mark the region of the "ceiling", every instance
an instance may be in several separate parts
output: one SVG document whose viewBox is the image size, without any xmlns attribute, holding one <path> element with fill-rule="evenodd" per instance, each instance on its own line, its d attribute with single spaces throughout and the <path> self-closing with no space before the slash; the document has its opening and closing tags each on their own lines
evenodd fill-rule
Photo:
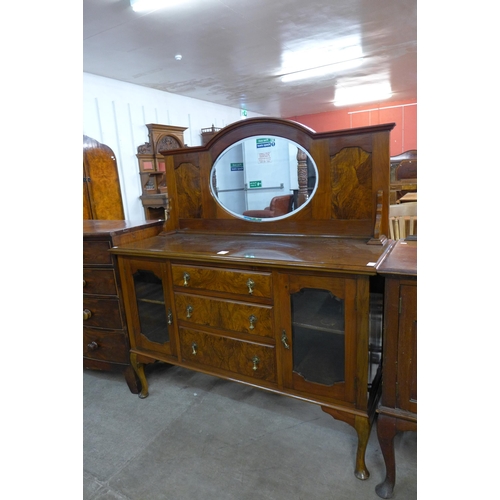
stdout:
<svg viewBox="0 0 500 500">
<path fill-rule="evenodd" d="M 385 106 L 400 100 L 417 100 L 417 0 L 190 0 L 181 5 L 143 13 L 133 12 L 129 0 L 83 0 L 83 71 L 88 73 L 271 116 L 288 117 L 334 110 L 335 89 L 389 79 L 393 94 L 391 98 L 380 103 Z M 361 57 L 356 68 L 345 71 L 338 67 L 336 73 L 283 84 L 280 76 L 298 70 L 297 64 L 314 67 L 326 65 L 338 45 L 361 46 Z M 302 54 L 296 63 L 292 61 L 291 54 Z M 181 61 L 174 57 L 182 54 Z"/>
</svg>

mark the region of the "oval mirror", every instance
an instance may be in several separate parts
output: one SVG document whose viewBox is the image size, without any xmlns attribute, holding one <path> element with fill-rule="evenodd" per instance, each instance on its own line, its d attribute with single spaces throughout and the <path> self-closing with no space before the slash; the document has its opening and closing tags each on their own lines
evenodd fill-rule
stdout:
<svg viewBox="0 0 500 500">
<path fill-rule="evenodd" d="M 259 222 L 273 221 L 285 218 L 306 206 L 316 191 L 318 180 L 318 172 L 315 162 L 306 150 L 293 141 L 278 136 L 252 136 L 233 144 L 221 153 L 213 165 L 211 176 L 211 192 L 219 204 L 227 211 L 239 218 Z"/>
</svg>

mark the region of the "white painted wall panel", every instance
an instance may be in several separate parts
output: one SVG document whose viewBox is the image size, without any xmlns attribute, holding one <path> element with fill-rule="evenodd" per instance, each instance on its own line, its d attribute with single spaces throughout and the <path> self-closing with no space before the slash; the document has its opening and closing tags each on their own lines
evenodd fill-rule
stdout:
<svg viewBox="0 0 500 500">
<path fill-rule="evenodd" d="M 201 129 L 214 125 L 221 128 L 241 119 L 239 109 L 233 108 L 139 86 L 90 74 L 83 72 L 83 133 L 110 147 L 116 154 L 126 220 L 144 220 L 144 212 L 140 198 L 141 192 L 138 163 L 136 156 L 138 146 L 148 141 L 148 132 L 146 124 L 153 123 L 185 127 L 189 127 L 184 133 L 185 143 L 189 146 L 201 145 Z M 247 116 L 252 117 L 261 115 L 249 112 Z"/>
</svg>

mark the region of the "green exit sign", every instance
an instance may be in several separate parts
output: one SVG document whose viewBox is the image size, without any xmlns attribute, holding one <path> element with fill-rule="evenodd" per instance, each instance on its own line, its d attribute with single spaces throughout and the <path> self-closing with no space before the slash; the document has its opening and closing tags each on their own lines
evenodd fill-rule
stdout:
<svg viewBox="0 0 500 500">
<path fill-rule="evenodd" d="M 262 186 L 262 181 L 260 180 L 256 181 L 250 181 L 249 183 L 249 187 L 250 189 L 255 188 L 261 188 Z"/>
</svg>

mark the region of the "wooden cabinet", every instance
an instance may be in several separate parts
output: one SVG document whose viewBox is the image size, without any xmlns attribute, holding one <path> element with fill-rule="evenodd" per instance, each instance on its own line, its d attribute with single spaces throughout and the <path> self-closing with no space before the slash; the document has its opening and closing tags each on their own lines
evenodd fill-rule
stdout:
<svg viewBox="0 0 500 500">
<path fill-rule="evenodd" d="M 184 135 L 185 127 L 155 124 L 147 124 L 149 141 L 138 147 L 137 154 L 142 191 L 141 200 L 143 204 L 146 219 L 151 220 L 165 219 L 165 211 L 168 207 L 169 202 L 165 176 L 165 161 L 160 151 L 165 150 L 177 149 L 184 146 Z"/>
<path fill-rule="evenodd" d="M 383 498 L 391 498 L 394 490 L 396 470 L 394 448 L 394 437 L 400 431 L 417 431 L 417 242 L 399 240 L 390 254 L 378 268 L 379 273 L 385 277 L 385 309 L 383 349 L 383 383 L 381 403 L 378 410 L 377 434 L 386 465 L 386 479 L 376 487 L 376 493 Z"/>
<path fill-rule="evenodd" d="M 83 138 L 83 219 L 116 220 L 124 220 L 124 213 L 116 160 L 114 153 L 109 147 L 91 138 L 84 135 Z"/>
<path fill-rule="evenodd" d="M 131 362 L 141 381 L 141 398 L 149 394 L 143 365 L 159 360 L 317 404 L 326 412 L 354 427 L 359 438 L 354 473 L 361 480 L 370 476 L 365 463 L 365 452 L 380 392 L 381 288 L 375 265 L 383 259 L 394 243 L 387 239 L 389 188 L 389 132 L 394 124 L 345 131 L 316 134 L 296 123 L 283 120 L 254 118 L 225 127 L 205 146 L 165 151 L 165 176 L 171 203 L 163 232 L 155 237 L 117 246 L 111 250 L 118 259 L 131 345 Z M 284 217 L 262 221 L 247 218 L 223 207 L 213 187 L 215 159 L 224 157 L 231 145 L 252 136 L 251 153 L 258 161 L 270 163 L 278 155 L 273 136 L 290 139 L 295 157 L 298 144 L 309 154 L 316 167 L 314 189 L 298 210 Z M 218 167 L 217 175 L 240 175 L 241 161 L 232 156 L 226 167 Z M 287 163 L 285 170 L 292 173 L 292 166 Z"/>
<path fill-rule="evenodd" d="M 161 222 L 142 223 L 132 223 L 124 221 L 89 221 L 83 223 L 83 364 L 85 369 L 110 370 L 122 370 L 130 390 L 134 393 L 138 393 L 140 388 L 137 378 L 130 364 L 130 348 L 119 279 L 116 267 L 116 258 L 108 251 L 116 244 L 156 235 L 161 229 Z"/>
</svg>

